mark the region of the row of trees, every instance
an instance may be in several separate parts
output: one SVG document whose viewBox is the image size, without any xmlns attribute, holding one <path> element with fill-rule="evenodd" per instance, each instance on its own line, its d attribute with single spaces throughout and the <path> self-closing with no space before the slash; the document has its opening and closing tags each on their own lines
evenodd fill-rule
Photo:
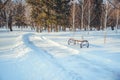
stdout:
<svg viewBox="0 0 120 80">
<path fill-rule="evenodd" d="M 0 0 L 0 27 L 6 26 L 7 29 L 8 27 L 10 31 L 14 31 L 13 30 L 12 28 L 13 24 L 17 26 L 20 26 L 25 25 L 25 7 L 22 2 L 21 0 L 11 1 L 13 0 Z"/>
<path fill-rule="evenodd" d="M 52 30 L 59 31 L 60 27 L 62 30 L 65 30 L 66 27 L 69 27 L 69 22 L 70 8 L 70 4 L 69 6 L 70 0 L 27 0 L 28 5 L 32 6 L 31 7 L 31 19 L 33 22 L 35 27 L 36 25 L 37 27 L 37 31 L 41 32 L 43 29 L 48 30 L 48 32 L 51 32 Z"/>
<path fill-rule="evenodd" d="M 49 31 L 47 32 L 51 32 L 52 30 L 57 31 L 63 30 L 65 31 L 68 27 L 71 30 L 77 30 L 75 29 L 86 30 L 90 30 L 95 29 L 100 30 L 102 29 L 103 31 L 106 27 L 107 26 L 111 26 L 111 27 L 113 31 L 115 27 L 118 28 L 118 26 L 120 23 L 120 18 L 119 20 L 120 14 L 120 1 L 118 0 L 106 0 L 106 2 L 102 0 L 78 0 L 78 2 L 73 1 L 69 0 L 27 0 L 28 5 L 31 6 L 31 20 L 33 20 L 34 26 L 37 26 L 37 30 L 40 30 L 40 32 L 44 29 Z"/>
<path fill-rule="evenodd" d="M 95 29 L 100 30 L 102 29 L 103 31 L 106 27 L 107 26 L 111 26 L 112 30 L 114 30 L 115 26 L 117 30 L 118 26 L 119 24 L 120 26 L 120 1 L 118 0 L 105 0 L 107 1 L 99 0 L 80 0 L 76 1 L 72 0 L 28 0 L 24 1 L 20 0 L 13 1 L 9 0 L 0 0 L 0 25 L 6 25 L 12 32 L 12 26 L 13 24 L 19 26 L 31 26 L 31 27 L 36 29 L 37 32 L 42 32 L 43 30 L 47 30 L 48 32 L 55 31 L 57 32 L 63 30 L 61 31 L 66 31 L 66 29 L 73 30 L 78 30 L 76 29 L 83 30 L 91 30 Z"/>
<path fill-rule="evenodd" d="M 107 1 L 99 0 L 82 0 L 82 3 L 81 0 L 80 0 L 78 5 L 76 2 L 75 6 L 76 4 L 75 21 L 75 27 L 79 29 L 90 30 L 94 29 L 101 30 L 101 29 L 104 30 L 106 25 L 107 26 L 109 27 L 110 25 L 113 31 L 116 26 L 118 28 L 119 23 L 120 25 L 120 18 L 119 20 L 120 14 L 120 1 L 118 0 L 105 0 Z M 72 22 L 72 19 L 71 20 Z"/>
</svg>

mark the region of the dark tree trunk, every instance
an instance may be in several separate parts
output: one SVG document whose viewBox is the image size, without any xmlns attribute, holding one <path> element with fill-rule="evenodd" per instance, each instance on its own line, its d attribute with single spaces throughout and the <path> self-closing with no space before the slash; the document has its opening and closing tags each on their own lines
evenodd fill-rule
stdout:
<svg viewBox="0 0 120 80">
<path fill-rule="evenodd" d="M 100 26 L 102 25 L 101 22 L 102 10 L 102 6 L 103 0 L 94 0 L 94 12 L 96 16 L 94 20 L 93 24 L 97 30 L 100 30 Z"/>
<path fill-rule="evenodd" d="M 114 26 L 111 26 L 111 30 L 114 30 Z"/>
<path fill-rule="evenodd" d="M 10 31 L 13 31 L 11 23 L 9 26 L 8 24 Z"/>
<path fill-rule="evenodd" d="M 12 16 L 10 16 L 8 22 L 8 28 L 11 30 L 9 31 L 13 31 L 12 26 Z"/>
</svg>

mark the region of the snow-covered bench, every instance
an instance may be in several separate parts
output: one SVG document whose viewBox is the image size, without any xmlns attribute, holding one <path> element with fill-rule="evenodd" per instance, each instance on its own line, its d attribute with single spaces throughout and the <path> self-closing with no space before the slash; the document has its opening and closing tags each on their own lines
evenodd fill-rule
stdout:
<svg viewBox="0 0 120 80">
<path fill-rule="evenodd" d="M 68 45 L 72 44 L 77 45 L 75 44 L 80 44 L 80 48 L 87 47 L 88 48 L 89 47 L 89 43 L 88 40 L 77 40 L 73 38 L 70 38 L 68 41 Z"/>
</svg>

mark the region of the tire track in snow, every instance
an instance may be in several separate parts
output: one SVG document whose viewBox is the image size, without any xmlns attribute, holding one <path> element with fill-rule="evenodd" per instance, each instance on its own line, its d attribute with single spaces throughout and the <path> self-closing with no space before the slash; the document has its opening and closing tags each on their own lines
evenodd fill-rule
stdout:
<svg viewBox="0 0 120 80">
<path fill-rule="evenodd" d="M 79 54 L 79 51 L 75 49 L 62 45 L 51 40 L 43 36 L 40 37 L 35 35 L 31 37 L 31 40 L 35 42 L 33 43 L 37 45 L 36 46 L 42 49 L 46 52 L 50 53 L 52 56 L 57 57 L 65 57 L 66 56 Z M 38 44 L 39 43 L 41 44 Z"/>
<path fill-rule="evenodd" d="M 119 71 L 116 71 L 116 69 L 113 69 L 114 67 L 113 66 L 116 66 L 117 69 L 120 69 L 119 67 L 119 64 L 113 61 L 109 60 L 109 59 L 103 58 L 95 55 L 89 54 L 87 52 L 86 54 L 78 55 L 79 58 L 80 58 L 80 61 L 82 60 L 82 61 L 86 61 L 82 64 L 81 65 L 85 66 L 85 65 L 89 65 L 90 67 L 88 70 L 90 69 L 94 71 L 97 70 L 101 72 L 108 73 L 109 75 L 105 75 L 106 77 L 109 77 L 109 75 L 112 75 L 116 73 L 119 73 Z M 42 37 L 39 37 L 39 36 L 34 36 L 34 38 L 37 38 L 39 40 L 39 42 L 41 44 L 37 45 L 37 43 L 33 43 L 36 44 L 38 47 L 42 48 L 44 50 L 49 53 L 52 54 L 54 57 L 61 57 L 61 56 L 56 56 L 56 54 L 54 53 L 60 54 L 63 53 L 63 55 L 67 54 L 68 55 L 68 53 L 66 53 L 66 51 L 64 50 L 64 47 L 66 50 L 71 51 L 70 53 L 72 53 L 71 48 L 70 48 L 69 47 L 67 48 L 67 46 L 65 47 L 66 46 L 61 45 L 51 40 L 46 38 L 46 37 L 42 36 Z M 74 70 L 72 70 L 70 68 L 68 69 L 66 68 L 67 71 L 72 71 L 70 72 L 71 74 L 75 74 L 77 77 L 78 73 L 75 72 Z M 64 60 L 63 63 L 67 63 Z M 85 76 L 81 74 L 82 76 Z M 107 79 L 110 79 L 111 77 Z M 77 54 L 80 53 L 78 52 Z M 65 51 L 64 53 L 63 51 Z M 62 56 L 62 57 L 64 57 L 64 56 Z M 101 63 L 100 65 L 99 63 Z M 66 66 L 63 66 L 66 67 Z M 99 74 L 99 73 L 96 73 Z M 34 41 L 34 39 L 33 40 Z M 57 48 L 57 47 L 59 47 Z M 74 50 L 75 51 L 75 49 Z M 57 52 L 57 51 L 59 51 Z M 82 59 L 81 58 L 82 57 Z M 65 59 L 63 58 L 63 59 Z M 93 58 L 91 59 L 91 58 Z M 110 63 L 112 63 L 110 64 Z M 79 65 L 79 66 L 81 66 Z M 94 69 L 96 69 L 94 70 Z M 95 76 L 93 75 L 93 76 Z M 38 37 L 39 37 L 39 38 Z M 45 45 L 45 46 L 44 46 Z M 47 45 L 48 45 L 48 46 Z M 42 47 L 41 47 L 42 46 Z M 46 46 L 47 46 L 47 47 Z M 55 46 L 55 47 L 54 47 Z M 54 49 L 53 49 L 54 48 Z M 62 49 L 63 49 L 63 50 Z M 84 51 L 85 52 L 85 51 Z M 102 60 L 103 59 L 103 60 Z M 85 67 L 86 68 L 86 67 Z M 84 69 L 84 68 L 83 68 Z M 89 71 L 88 71 L 89 72 Z M 80 76 L 80 75 L 79 75 Z M 102 76 L 101 76 L 102 77 Z M 103 76 L 104 77 L 104 76 Z M 86 80 L 86 79 L 85 79 Z M 89 79 L 88 80 L 89 80 Z"/>
<path fill-rule="evenodd" d="M 82 79 L 81 76 L 77 75 L 76 74 L 76 73 L 66 70 L 56 59 L 57 58 L 52 57 L 54 56 L 52 55 L 38 47 L 38 46 L 35 45 L 34 41 L 31 41 L 30 38 L 32 36 L 34 36 L 34 34 L 25 34 L 23 37 L 23 38 L 25 45 L 26 45 L 30 48 L 32 48 L 30 49 L 34 51 L 34 53 L 35 53 L 39 56 L 40 56 L 41 59 L 42 57 L 42 62 L 47 65 L 48 68 L 50 65 L 51 70 L 50 70 L 52 74 L 54 73 L 53 77 L 56 78 L 58 79 L 49 79 L 52 80 L 67 80 L 65 79 L 70 80 L 78 80 Z M 56 69 L 59 70 L 54 72 L 53 72 L 55 68 Z"/>
<path fill-rule="evenodd" d="M 86 54 L 91 57 L 89 58 L 89 57 L 85 57 L 85 54 L 81 55 L 78 55 L 79 61 L 75 60 L 77 59 L 72 59 L 74 63 L 72 63 L 73 64 L 77 62 L 79 63 L 74 65 L 76 66 L 74 67 L 78 67 L 79 68 L 74 68 L 73 66 L 73 70 L 72 68 L 71 62 L 69 62 L 69 56 L 73 56 L 71 57 L 74 58 L 74 56 L 68 54 L 68 52 L 64 50 L 64 48 L 70 52 L 71 53 L 72 53 L 71 48 L 67 47 L 69 48 L 66 48 L 67 46 L 66 47 L 63 45 L 57 43 L 51 40 L 46 38 L 44 36 L 40 37 L 36 36 L 32 37 L 33 41 L 32 39 L 33 42 L 35 39 L 36 41 L 33 43 L 37 45 L 37 47 L 41 48 L 46 52 L 50 54 L 56 58 L 60 57 L 61 58 L 63 59 L 62 66 L 63 67 L 64 67 L 66 71 L 68 71 L 70 75 L 75 75 L 73 76 L 79 80 L 80 79 L 84 80 L 88 80 L 90 79 L 85 76 L 94 77 L 95 75 L 91 74 L 91 71 L 94 71 L 92 72 L 96 71 L 106 73 L 110 75 L 113 75 L 114 72 L 116 72 L 109 69 L 111 68 L 107 69 L 109 67 L 104 64 L 105 63 L 104 60 L 107 60 L 105 59 L 101 61 L 101 59 L 100 58 L 96 56 Z M 100 80 L 107 76 L 108 78 L 108 75 L 101 75 L 101 79 L 98 72 L 96 75 L 99 76 L 96 78 L 97 79 L 99 80 Z M 63 53 L 62 55 L 64 56 L 56 56 L 55 52 L 56 53 L 59 54 Z M 64 59 L 65 57 L 68 58 L 68 61 L 65 60 L 64 62 Z M 90 59 L 90 58 L 94 58 L 97 57 L 95 61 L 92 60 L 94 59 Z M 88 69 L 88 71 L 83 73 L 83 71 L 86 69 Z M 100 61 L 100 63 L 104 62 L 103 64 L 99 64 Z M 83 62 L 82 64 L 78 64 L 81 62 Z M 70 65 L 71 65 L 71 66 L 67 66 L 67 64 Z M 91 66 L 87 68 L 87 67 L 84 66 Z M 76 51 L 75 49 L 72 50 Z M 61 59 L 60 62 L 61 64 Z M 82 74 L 81 72 L 82 70 Z M 98 77 L 100 78 L 98 79 L 98 78 Z M 110 79 L 109 77 L 108 79 Z M 37 40 L 36 39 L 37 39 L 39 40 Z M 39 43 L 41 44 L 38 44 Z M 56 52 L 57 51 L 59 52 Z M 66 54 L 68 55 L 65 55 Z M 99 63 L 96 63 L 97 62 Z M 80 68 L 82 69 L 79 69 Z"/>
</svg>

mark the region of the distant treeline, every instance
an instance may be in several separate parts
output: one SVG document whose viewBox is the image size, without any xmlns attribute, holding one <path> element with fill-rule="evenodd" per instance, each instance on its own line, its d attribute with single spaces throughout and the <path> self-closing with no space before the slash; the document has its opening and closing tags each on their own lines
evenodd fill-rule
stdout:
<svg viewBox="0 0 120 80">
<path fill-rule="evenodd" d="M 54 32 L 62 31 L 66 31 L 66 29 L 73 30 L 92 30 L 94 29 L 99 30 L 103 30 L 107 28 L 107 27 L 111 27 L 112 30 L 117 29 L 119 28 L 120 22 L 120 0 L 105 0 L 107 1 L 99 0 L 79 0 L 76 2 L 73 0 L 25 0 L 27 1 L 18 0 L 12 1 L 14 0 L 0 0 L 0 27 L 5 26 L 10 29 L 11 32 L 12 30 L 12 26 L 15 25 L 19 28 L 27 26 L 31 26 L 31 29 L 35 29 L 37 32 L 41 32 L 44 30 L 48 31 L 49 32 L 56 31 Z"/>
</svg>

